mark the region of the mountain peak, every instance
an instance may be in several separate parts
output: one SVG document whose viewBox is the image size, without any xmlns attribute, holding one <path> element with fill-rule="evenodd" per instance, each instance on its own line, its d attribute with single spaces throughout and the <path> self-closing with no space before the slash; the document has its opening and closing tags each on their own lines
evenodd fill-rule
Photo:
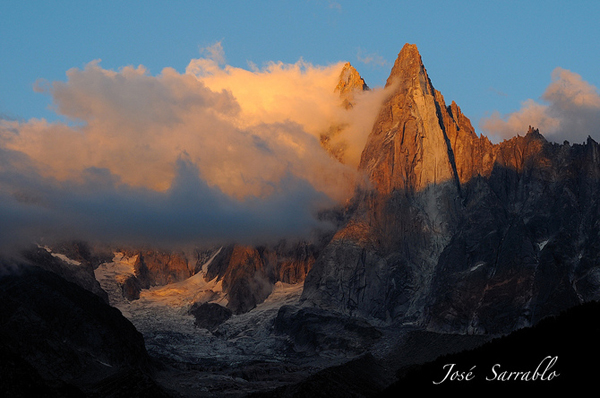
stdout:
<svg viewBox="0 0 600 398">
<path fill-rule="evenodd" d="M 343 105 L 346 109 L 353 107 L 354 93 L 356 90 L 360 91 L 369 90 L 369 88 L 356 69 L 348 61 L 343 67 L 340 73 L 338 83 L 333 92 L 338 92 L 343 101 Z"/>
<path fill-rule="evenodd" d="M 399 53 L 396 61 L 394 66 L 401 64 L 409 64 L 416 63 L 422 65 L 421 57 L 417 47 L 415 44 L 406 43 L 403 47 Z"/>
<path fill-rule="evenodd" d="M 399 53 L 386 83 L 386 87 L 387 87 L 400 79 L 405 80 L 409 78 L 420 76 L 419 82 L 421 82 L 423 87 L 429 89 L 430 83 L 418 49 L 416 45 L 407 43 L 403 47 Z"/>
<path fill-rule="evenodd" d="M 378 192 L 388 194 L 398 189 L 420 190 L 432 184 L 437 184 L 453 180 L 455 176 L 453 155 L 447 141 L 442 111 L 446 109 L 442 95 L 435 90 L 429 79 L 416 45 L 406 44 L 401 50 L 388 78 L 386 86 L 393 92 L 384 103 L 362 154 L 360 168 L 367 171 Z"/>
<path fill-rule="evenodd" d="M 342 94 L 355 89 L 365 90 L 369 88 L 368 87 L 364 80 L 360 75 L 356 69 L 352 66 L 350 62 L 346 62 L 342 69 L 341 73 L 340 71 L 339 81 L 334 91 Z"/>
</svg>

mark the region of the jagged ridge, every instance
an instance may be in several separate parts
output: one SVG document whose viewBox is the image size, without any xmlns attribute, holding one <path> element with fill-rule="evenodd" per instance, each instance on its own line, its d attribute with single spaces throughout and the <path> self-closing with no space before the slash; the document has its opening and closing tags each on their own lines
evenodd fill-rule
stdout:
<svg viewBox="0 0 600 398">
<path fill-rule="evenodd" d="M 599 217 L 597 195 L 600 191 L 598 144 L 590 138 L 584 145 L 552 144 L 532 127 L 526 135 L 494 145 L 484 136 L 479 137 L 456 103 L 447 106 L 442 95 L 432 86 L 416 46 L 407 44 L 399 54 L 386 85 L 393 91 L 382 107 L 364 150 L 359 168 L 368 175 L 371 186 L 357 193 L 353 203 L 354 212 L 347 225 L 339 231 L 320 257 L 307 277 L 303 297 L 306 302 L 354 315 L 387 321 L 399 320 L 446 331 L 499 333 L 534 323 L 543 316 L 598 296 L 600 289 L 598 248 L 600 244 L 596 223 Z"/>
</svg>

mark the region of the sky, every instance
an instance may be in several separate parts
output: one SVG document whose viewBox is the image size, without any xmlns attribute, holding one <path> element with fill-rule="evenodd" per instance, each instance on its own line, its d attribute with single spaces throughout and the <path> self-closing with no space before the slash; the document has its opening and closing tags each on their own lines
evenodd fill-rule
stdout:
<svg viewBox="0 0 600 398">
<path fill-rule="evenodd" d="M 395 59 L 405 42 L 416 44 L 435 88 L 442 92 L 447 104 L 455 101 L 479 132 L 497 142 L 525 132 L 531 124 L 552 141 L 584 142 L 588 134 L 600 141 L 600 40 L 600 1 L 344 1 L 308 0 L 304 1 L 9 1 L 0 3 L 0 194 L 3 223 L 0 239 L 6 242 L 36 236 L 76 236 L 105 239 L 181 242 L 257 239 L 301 233 L 326 225 L 314 216 L 316 209 L 346 201 L 357 181 L 355 166 L 384 93 L 383 87 Z M 373 90 L 360 98 L 353 112 L 342 112 L 332 91 L 343 63 L 350 62 Z M 319 144 L 319 135 L 334 125 L 346 125 L 344 164 L 332 160 Z"/>
</svg>

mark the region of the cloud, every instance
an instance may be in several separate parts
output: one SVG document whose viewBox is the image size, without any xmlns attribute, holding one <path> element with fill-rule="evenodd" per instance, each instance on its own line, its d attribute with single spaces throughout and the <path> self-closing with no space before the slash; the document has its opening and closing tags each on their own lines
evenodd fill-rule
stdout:
<svg viewBox="0 0 600 398">
<path fill-rule="evenodd" d="M 324 205 L 332 205 L 332 201 L 303 180 L 289 174 L 282 178 L 279 188 L 266 198 L 250 197 L 244 200 L 238 200 L 207 184 L 199 176 L 198 169 L 188 159 L 180 158 L 177 163 L 174 181 L 170 188 L 163 192 L 120 184 L 118 179 L 106 169 L 86 169 L 80 182 L 67 181 L 63 182 L 53 181 L 30 172 L 26 174 L 1 172 L 0 178 L 3 188 L 0 194 L 0 212 L 2 216 L 0 235 L 1 249 L 5 251 L 22 243 L 31 243 L 32 239 L 49 244 L 61 240 L 74 238 L 123 245 L 151 244 L 159 246 L 176 247 L 197 244 L 213 244 L 234 241 L 251 244 L 259 244 L 273 241 L 277 237 L 305 237 L 315 228 L 330 228 L 328 224 L 317 219 L 314 214 Z"/>
<path fill-rule="evenodd" d="M 480 124 L 481 129 L 488 134 L 489 138 L 497 142 L 503 139 L 509 139 L 517 135 L 524 135 L 528 130 L 528 126 L 533 126 L 539 129 L 541 133 L 549 139 L 557 131 L 560 126 L 560 120 L 553 117 L 548 113 L 548 106 L 530 99 L 521 103 L 521 110 L 502 117 L 499 112 L 495 111 L 489 118 L 483 119 Z"/>
<path fill-rule="evenodd" d="M 224 90 L 232 93 L 241 108 L 241 113 L 237 119 L 238 126 L 243 128 L 261 123 L 274 123 L 292 121 L 302 125 L 308 133 L 318 136 L 326 125 L 332 121 L 340 112 L 338 105 L 339 100 L 332 88 L 336 85 L 343 63 L 338 63 L 328 66 L 315 66 L 300 59 L 296 64 L 285 64 L 281 62 L 272 62 L 262 69 L 255 68 L 251 71 L 230 66 L 220 67 L 217 60 L 202 58 L 192 60 L 185 71 L 189 74 L 195 76 L 213 91 L 219 92 Z"/>
<path fill-rule="evenodd" d="M 506 97 L 509 96 L 505 93 L 492 87 L 490 87 L 489 90 L 498 96 L 502 97 Z"/>
<path fill-rule="evenodd" d="M 496 111 L 488 118 L 482 120 L 480 126 L 490 137 L 497 140 L 510 138 L 518 134 L 524 134 L 527 130 L 529 125 L 539 128 L 540 132 L 549 139 L 560 142 L 566 140 L 573 142 L 583 142 L 589 136 L 600 139 L 600 95 L 595 87 L 583 80 L 581 76 L 566 69 L 556 68 L 552 74 L 552 81 L 543 94 L 540 102 L 530 99 L 522 103 L 520 110 L 503 116 Z"/>
<path fill-rule="evenodd" d="M 329 8 L 331 9 L 335 9 L 339 11 L 343 10 L 342 9 L 342 5 L 338 2 L 334 1 L 329 1 Z"/>
<path fill-rule="evenodd" d="M 376 53 L 364 54 L 363 56 L 363 50 L 359 48 L 358 52 L 357 53 L 357 57 L 358 61 L 367 65 L 374 65 L 372 66 L 382 67 L 387 65 L 387 62 L 383 57 Z"/>
<path fill-rule="evenodd" d="M 212 45 L 201 49 L 201 54 L 206 54 L 205 59 L 215 62 L 219 65 L 225 64 L 225 54 L 221 40 Z"/>
<path fill-rule="evenodd" d="M 52 97 L 54 110 L 68 121 L 51 123 L 41 118 L 24 121 L 0 120 L 0 204 L 2 241 L 73 236 L 107 240 L 181 242 L 225 240 L 257 240 L 302 234 L 322 224 L 314 217 L 318 210 L 349 199 L 360 177 L 356 169 L 362 148 L 385 95 L 382 89 L 357 94 L 355 107 L 349 111 L 340 106 L 340 98 L 333 92 L 343 63 L 324 66 L 314 66 L 301 60 L 294 64 L 271 63 L 262 69 L 245 70 L 226 65 L 222 45 L 218 43 L 202 51 L 204 57 L 190 61 L 185 74 L 166 67 L 159 75 L 153 76 L 142 66 L 127 66 L 115 71 L 103 69 L 99 60 L 91 62 L 82 69 L 69 69 L 66 81 L 40 82 L 36 89 Z M 341 163 L 328 154 L 320 144 L 320 137 L 333 126 L 343 126 L 343 133 L 335 138 L 346 145 L 345 161 Z"/>
<path fill-rule="evenodd" d="M 387 91 L 377 88 L 368 91 L 355 93 L 354 98 L 355 104 L 351 112 L 340 106 L 340 97 L 333 91 L 339 80 L 341 71 L 345 62 L 340 62 L 326 66 L 315 66 L 300 59 L 296 64 L 286 64 L 279 62 L 271 62 L 261 69 L 252 64 L 250 71 L 230 66 L 219 67 L 218 60 L 208 58 L 202 58 L 191 61 L 186 70 L 188 74 L 195 76 L 214 92 L 226 91 L 231 92 L 240 106 L 240 111 L 235 120 L 238 128 L 247 128 L 261 124 L 294 123 L 302 127 L 305 132 L 318 139 L 333 127 L 344 126 L 344 133 L 335 138 L 343 141 L 347 149 L 343 159 L 344 163 L 355 168 L 360 160 L 360 155 L 382 103 L 387 95 Z"/>
</svg>

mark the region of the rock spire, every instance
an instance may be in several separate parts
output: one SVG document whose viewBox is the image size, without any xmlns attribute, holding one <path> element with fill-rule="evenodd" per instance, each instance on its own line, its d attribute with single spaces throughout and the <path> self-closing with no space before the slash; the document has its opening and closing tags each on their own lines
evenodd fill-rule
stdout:
<svg viewBox="0 0 600 398">
<path fill-rule="evenodd" d="M 347 109 L 352 108 L 354 103 L 354 92 L 358 90 L 359 91 L 369 90 L 369 88 L 356 69 L 348 62 L 347 62 L 340 73 L 339 81 L 333 92 L 339 93 L 343 106 Z"/>
<path fill-rule="evenodd" d="M 433 87 L 416 46 L 407 43 L 400 52 L 385 86 L 392 87 L 394 91 L 384 104 L 375 123 L 364 150 L 359 167 L 368 173 L 373 184 L 380 193 L 387 194 L 399 189 L 422 190 L 430 185 L 441 183 L 455 179 L 455 166 L 452 151 L 445 129 L 443 115 L 446 109 L 443 99 Z"/>
</svg>

